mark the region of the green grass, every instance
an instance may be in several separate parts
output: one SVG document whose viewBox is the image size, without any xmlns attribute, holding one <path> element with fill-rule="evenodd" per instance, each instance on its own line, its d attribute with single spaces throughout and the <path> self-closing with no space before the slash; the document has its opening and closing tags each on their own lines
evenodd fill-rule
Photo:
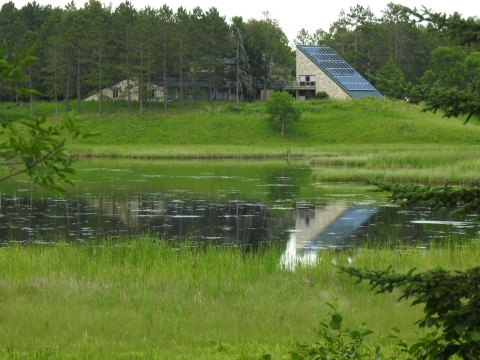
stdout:
<svg viewBox="0 0 480 360">
<path fill-rule="evenodd" d="M 84 157 L 122 157 L 179 159 L 272 158 L 304 159 L 310 162 L 314 171 L 313 178 L 318 181 L 358 181 L 363 177 L 389 181 L 413 181 L 427 183 L 442 183 L 463 184 L 479 181 L 478 172 L 480 165 L 480 128 L 478 120 L 474 119 L 464 126 L 462 119 L 447 119 L 438 114 L 421 112 L 422 107 L 403 102 L 369 98 L 349 101 L 319 100 L 297 102 L 296 106 L 302 109 L 303 115 L 301 121 L 287 126 L 286 139 L 280 139 L 279 128 L 269 123 L 263 102 L 237 104 L 229 101 L 219 101 L 208 104 L 204 101 L 197 101 L 194 108 L 190 108 L 187 101 L 185 110 L 180 110 L 178 101 L 169 102 L 169 109 L 165 114 L 162 103 L 153 103 L 153 112 L 149 112 L 146 105 L 144 115 L 138 115 L 138 103 L 133 103 L 132 111 L 128 111 L 126 102 L 104 102 L 104 115 L 98 115 L 98 102 L 82 102 L 82 113 L 77 116 L 88 131 L 97 132 L 99 136 L 68 142 L 68 150 Z M 28 113 L 28 104 L 0 103 L 0 114 L 15 115 Z M 36 114 L 46 113 L 53 123 L 54 103 L 35 102 Z M 71 108 L 77 107 L 72 100 Z"/>
<path fill-rule="evenodd" d="M 151 114 L 140 116 L 125 111 L 108 114 L 101 117 L 90 114 L 80 116 L 89 130 L 98 132 L 101 136 L 74 144 L 80 149 L 81 145 L 138 146 L 154 146 L 151 150 L 160 151 L 160 156 L 164 147 L 200 146 L 198 154 L 202 153 L 202 147 L 226 147 L 224 152 L 217 148 L 218 153 L 232 154 L 231 147 L 241 147 L 241 153 L 264 154 L 264 148 L 276 148 L 278 154 L 315 154 L 324 147 L 334 144 L 433 144 L 478 145 L 480 140 L 480 127 L 476 124 L 463 125 L 462 120 L 442 118 L 439 114 L 423 113 L 419 106 L 377 99 L 361 99 L 348 101 L 299 102 L 298 106 L 304 111 L 300 121 L 287 126 L 285 139 L 281 140 L 278 126 L 271 126 L 263 103 L 243 104 L 239 106 L 242 112 L 230 112 L 231 105 L 225 102 L 220 102 L 191 110 L 182 111 L 175 109 L 165 113 L 157 110 Z"/>
<path fill-rule="evenodd" d="M 179 109 L 179 102 L 169 102 L 169 110 L 165 113 L 161 107 L 162 103 L 155 103 L 151 114 L 146 108 L 144 115 L 140 116 L 135 102 L 131 111 L 126 110 L 126 102 L 105 102 L 105 113 L 101 116 L 96 112 L 98 104 L 93 102 L 82 102 L 82 114 L 77 115 L 88 131 L 97 132 L 99 136 L 68 142 L 68 150 L 82 156 L 156 158 L 178 159 L 183 158 L 203 159 L 208 158 L 256 158 L 277 157 L 294 159 L 300 157 L 309 161 L 315 170 L 314 178 L 321 181 L 356 181 L 360 177 L 367 177 L 390 181 L 412 181 L 438 183 L 448 182 L 461 184 L 479 180 L 477 174 L 480 164 L 480 128 L 478 120 L 474 119 L 464 126 L 462 119 L 447 119 L 438 114 L 421 112 L 422 107 L 397 101 L 366 98 L 350 101 L 307 101 L 295 103 L 304 112 L 299 122 L 287 126 L 285 139 L 280 138 L 279 128 L 269 122 L 263 102 L 237 104 L 222 100 L 208 105 L 205 101 L 197 101 L 194 108 Z M 28 108 L 2 102 L 0 112 L 11 114 L 27 112 Z M 37 113 L 53 114 L 53 103 L 35 103 Z"/>
<path fill-rule="evenodd" d="M 328 153 L 310 159 L 316 180 L 329 181 L 335 181 L 358 180 L 362 177 L 366 177 L 389 181 L 410 181 L 434 183 L 444 183 L 447 179 L 450 183 L 459 184 L 469 183 L 480 180 L 479 176 L 480 164 L 480 145 L 438 145 L 386 144 L 381 146 L 358 145 L 339 146 Z"/>
<path fill-rule="evenodd" d="M 387 249 L 363 248 L 346 252 L 324 251 L 316 266 L 298 266 L 294 272 L 279 267 L 281 250 L 275 248 L 263 252 L 242 254 L 238 249 L 209 247 L 205 249 L 191 248 L 149 238 L 125 243 L 105 242 L 98 246 L 60 243 L 56 246 L 38 245 L 24 246 L 12 244 L 0 249 L 0 300 L 0 357 L 19 359 L 41 358 L 58 359 L 180 358 L 185 359 L 254 359 L 266 352 L 285 354 L 291 343 L 299 337 L 311 338 L 318 321 L 328 312 L 324 302 L 338 298 L 339 305 L 344 309 L 346 326 L 354 326 L 365 320 L 376 333 L 386 335 L 394 324 L 413 340 L 414 321 L 421 317 L 421 308 L 413 307 L 407 302 L 395 302 L 399 294 L 374 295 L 366 284 L 352 285 L 352 280 L 337 271 L 329 262 L 346 263 L 347 256 L 352 256 L 354 266 L 376 269 L 391 265 L 398 271 L 405 271 L 413 267 L 423 270 L 437 266 L 453 269 L 463 269 L 477 265 L 480 248 L 479 243 L 457 244 L 451 239 L 446 241 L 443 247 Z M 387 352 L 394 353 L 395 347 L 383 340 Z"/>
<path fill-rule="evenodd" d="M 120 244 L 106 241 L 100 246 L 60 244 L 52 247 L 40 245 L 26 246 L 10 245 L 0 250 L 0 358 L 29 359 L 181 358 L 186 359 L 254 359 L 266 352 L 284 354 L 296 337 L 311 338 L 313 329 L 327 310 L 323 303 L 337 298 L 345 313 L 347 325 L 354 326 L 366 320 L 377 333 L 386 335 L 395 324 L 413 339 L 414 323 L 421 315 L 421 309 L 396 300 L 398 294 L 374 295 L 365 284 L 353 286 L 347 277 L 336 272 L 329 262 L 345 263 L 348 254 L 334 251 L 322 252 L 322 260 L 314 267 L 299 267 L 293 272 L 279 268 L 280 249 L 272 249 L 263 253 L 242 255 L 237 249 L 213 248 L 192 250 L 182 246 L 171 252 L 172 245 L 152 238 Z M 447 180 L 460 183 L 476 180 L 479 155 L 480 128 L 475 120 L 465 126 L 460 119 L 443 119 L 440 114 L 423 113 L 419 106 L 375 99 L 347 101 L 315 101 L 298 103 L 304 112 L 300 122 L 287 126 L 285 139 L 280 139 L 279 129 L 270 125 L 262 103 L 240 104 L 218 102 L 211 105 L 198 101 L 195 108 L 182 111 L 174 101 L 166 114 L 155 104 L 153 113 L 140 116 L 134 111 L 126 111 L 124 103 L 106 103 L 104 116 L 95 115 L 96 103 L 83 103 L 83 112 L 77 116 L 89 131 L 98 132 L 101 136 L 69 143 L 70 151 L 86 156 L 118 157 L 197 158 L 302 157 L 311 163 L 316 181 L 351 181 L 363 176 L 389 180 L 439 182 Z M 392 264 L 397 271 L 406 271 L 413 267 L 423 270 L 437 266 L 453 269 L 463 269 L 477 265 L 480 248 L 478 241 L 459 248 L 452 239 L 445 247 L 425 250 L 410 248 L 400 250 L 363 248 L 354 251 L 354 266 L 382 269 Z M 6 114 L 28 113 L 28 107 L 1 103 L 0 112 Z M 36 112 L 53 116 L 53 103 L 35 103 Z M 390 353 L 396 350 L 385 342 Z"/>
<path fill-rule="evenodd" d="M 139 115 L 137 110 L 127 111 L 125 102 L 105 102 L 105 113 L 101 116 L 94 112 L 97 103 L 82 102 L 83 112 L 76 117 L 82 120 L 89 131 L 98 132 L 101 136 L 75 143 L 72 149 L 83 150 L 87 153 L 102 153 L 100 147 L 111 146 L 104 153 L 109 154 L 116 146 L 118 154 L 125 155 L 124 147 L 132 145 L 140 148 L 138 152 L 130 155 L 146 155 L 149 147 L 151 156 L 172 155 L 183 147 L 190 153 L 190 146 L 200 147 L 196 154 L 203 154 L 202 147 L 211 148 L 216 146 L 218 155 L 233 155 L 238 147 L 243 148 L 241 154 L 263 154 L 265 149 L 275 149 L 279 155 L 284 155 L 289 148 L 291 153 L 314 154 L 328 145 L 369 144 L 432 144 L 477 145 L 480 140 L 480 127 L 475 119 L 465 127 L 460 119 L 445 119 L 439 114 L 421 112 L 421 107 L 403 102 L 368 98 L 347 101 L 322 100 L 297 102 L 296 106 L 303 110 L 301 121 L 287 126 L 285 140 L 280 138 L 279 127 L 268 122 L 268 115 L 262 102 L 237 104 L 226 101 L 219 101 L 209 104 L 199 100 L 194 109 L 179 110 L 177 102 L 171 102 L 166 113 L 160 107 L 161 103 L 156 103 L 152 112 Z M 28 109 L 9 103 L 1 103 L 0 112 L 7 114 L 27 113 Z M 36 113 L 52 115 L 54 103 L 36 103 Z M 175 151 L 167 151 L 164 147 L 174 147 Z M 92 145 L 100 148 L 91 151 Z M 206 155 L 212 155 L 207 150 Z"/>
</svg>

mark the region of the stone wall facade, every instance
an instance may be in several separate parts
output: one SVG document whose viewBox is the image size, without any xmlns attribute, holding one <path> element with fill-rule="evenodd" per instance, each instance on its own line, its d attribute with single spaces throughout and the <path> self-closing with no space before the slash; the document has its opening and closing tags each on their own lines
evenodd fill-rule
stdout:
<svg viewBox="0 0 480 360">
<path fill-rule="evenodd" d="M 351 99 L 351 97 L 343 90 L 306 56 L 301 51 L 297 50 L 296 53 L 296 81 L 299 81 L 299 75 L 315 75 L 316 77 L 315 82 L 316 80 L 316 92 L 324 91 L 333 99 L 337 99 L 342 100 Z"/>
<path fill-rule="evenodd" d="M 127 100 L 128 95 L 127 86 L 127 81 L 125 80 L 116 85 L 102 90 L 102 95 L 104 100 Z M 150 91 L 152 91 L 152 101 L 163 101 L 164 96 L 163 93 L 163 87 L 160 87 L 154 84 L 150 84 Z M 130 97 L 132 101 L 139 101 L 139 90 L 137 82 L 134 80 L 130 80 Z M 97 94 L 92 95 L 85 99 L 87 101 L 99 101 L 99 93 L 95 93 Z M 144 101 L 149 99 L 147 95 L 145 95 Z"/>
</svg>

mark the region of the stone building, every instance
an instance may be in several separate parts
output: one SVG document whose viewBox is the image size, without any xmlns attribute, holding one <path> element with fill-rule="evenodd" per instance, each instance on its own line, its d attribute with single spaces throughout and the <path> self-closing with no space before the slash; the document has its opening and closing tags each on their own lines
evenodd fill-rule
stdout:
<svg viewBox="0 0 480 360">
<path fill-rule="evenodd" d="M 210 89 L 210 98 L 222 100 L 226 99 L 231 100 L 236 100 L 236 94 L 229 81 L 224 80 L 221 86 L 213 87 L 209 87 L 208 80 L 200 78 L 193 81 L 185 75 L 182 84 L 183 90 L 183 95 L 185 99 L 191 98 L 193 95 L 195 99 L 208 99 L 208 92 Z M 164 89 L 163 78 L 151 78 L 150 84 L 144 83 L 143 101 L 151 99 L 153 101 L 163 101 L 164 97 Z M 102 95 L 104 100 L 127 100 L 128 94 L 128 88 L 127 81 L 123 80 L 115 85 L 102 90 Z M 180 95 L 180 82 L 178 73 L 168 73 L 167 78 L 168 84 L 166 97 L 167 101 L 172 100 L 179 99 Z M 131 79 L 129 83 L 130 91 L 130 99 L 133 101 L 139 101 L 139 88 L 136 80 Z M 99 101 L 99 93 L 95 93 L 84 100 L 88 101 Z M 192 92 L 192 82 L 195 88 Z"/>
<path fill-rule="evenodd" d="M 127 100 L 128 94 L 127 80 L 124 80 L 111 87 L 106 88 L 102 90 L 102 95 L 104 100 Z M 163 101 L 164 96 L 163 92 L 163 88 L 153 83 L 145 84 L 145 91 L 143 92 L 144 100 L 152 99 L 154 101 Z M 130 91 L 130 99 L 133 101 L 139 101 L 139 89 L 138 82 L 132 79 L 129 83 Z M 99 101 L 99 93 L 96 93 L 84 99 L 87 101 Z"/>
<path fill-rule="evenodd" d="M 374 87 L 328 46 L 315 46 L 297 45 L 296 58 L 296 80 L 288 90 L 293 91 L 296 95 L 297 99 L 302 100 L 314 98 L 317 92 L 326 92 L 333 99 L 342 99 L 359 98 L 367 96 L 378 97 L 384 97 Z"/>
</svg>

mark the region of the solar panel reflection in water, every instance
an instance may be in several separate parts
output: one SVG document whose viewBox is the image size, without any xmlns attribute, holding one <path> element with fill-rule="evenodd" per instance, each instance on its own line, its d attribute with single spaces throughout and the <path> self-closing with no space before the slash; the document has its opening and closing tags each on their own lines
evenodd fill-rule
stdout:
<svg viewBox="0 0 480 360">
<path fill-rule="evenodd" d="M 330 48 L 326 47 L 316 47 L 303 46 L 303 48 L 317 64 L 321 68 L 325 69 L 329 74 L 349 90 L 358 90 L 375 91 L 375 88 L 371 85 L 346 62 Z"/>
</svg>

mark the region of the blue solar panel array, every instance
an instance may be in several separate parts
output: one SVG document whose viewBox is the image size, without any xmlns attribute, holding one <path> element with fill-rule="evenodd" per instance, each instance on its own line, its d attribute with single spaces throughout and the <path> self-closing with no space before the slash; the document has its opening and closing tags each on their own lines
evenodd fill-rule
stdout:
<svg viewBox="0 0 480 360">
<path fill-rule="evenodd" d="M 375 88 L 371 85 L 347 63 L 329 47 L 307 46 L 303 46 L 304 51 L 314 59 L 320 67 L 324 69 L 334 78 L 349 90 L 358 90 L 375 91 Z"/>
</svg>

